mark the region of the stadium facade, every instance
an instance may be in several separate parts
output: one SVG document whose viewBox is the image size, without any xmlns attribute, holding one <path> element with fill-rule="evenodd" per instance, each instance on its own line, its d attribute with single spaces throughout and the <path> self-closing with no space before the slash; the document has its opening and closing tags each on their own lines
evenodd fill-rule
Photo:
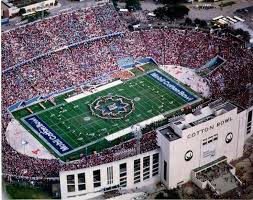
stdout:
<svg viewBox="0 0 253 200">
<path fill-rule="evenodd" d="M 203 189 L 208 185 L 215 190 L 215 188 L 209 181 L 201 181 L 196 178 L 196 173 L 222 162 L 226 162 L 231 168 L 231 172 L 240 184 L 240 180 L 235 175 L 235 169 L 228 163 L 239 158 L 243 155 L 245 141 L 252 135 L 253 131 L 252 123 L 253 119 L 253 107 L 243 110 L 239 107 L 229 102 L 222 102 L 216 101 L 205 107 L 197 109 L 190 114 L 173 118 L 168 121 L 168 124 L 157 129 L 157 141 L 158 149 L 117 161 L 93 167 L 76 170 L 60 172 L 61 194 L 62 198 L 78 197 L 79 198 L 83 195 L 110 190 L 115 188 L 120 189 L 129 189 L 138 188 L 161 182 L 168 188 L 174 188 L 191 180 Z"/>
</svg>

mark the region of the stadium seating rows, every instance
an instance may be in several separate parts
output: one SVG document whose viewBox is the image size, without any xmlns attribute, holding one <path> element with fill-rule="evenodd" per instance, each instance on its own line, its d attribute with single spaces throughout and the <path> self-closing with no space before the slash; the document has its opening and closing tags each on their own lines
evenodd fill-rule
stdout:
<svg viewBox="0 0 253 200">
<path fill-rule="evenodd" d="M 3 33 L 2 36 L 2 69 L 4 70 L 12 66 L 37 56 L 43 53 L 47 53 L 49 51 L 56 50 L 65 46 L 85 40 L 96 36 L 100 36 L 119 31 L 125 30 L 124 24 L 119 23 L 119 17 L 114 9 L 112 9 L 112 4 L 84 9 L 76 10 L 54 16 L 38 22 L 31 23 Z"/>
</svg>

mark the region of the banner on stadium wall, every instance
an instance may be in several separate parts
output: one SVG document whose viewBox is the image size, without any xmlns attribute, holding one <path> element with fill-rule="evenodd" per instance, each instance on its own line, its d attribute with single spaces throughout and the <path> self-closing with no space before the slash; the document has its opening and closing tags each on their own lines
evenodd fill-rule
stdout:
<svg viewBox="0 0 253 200">
<path fill-rule="evenodd" d="M 173 81 L 166 77 L 160 73 L 156 71 L 154 71 L 147 74 L 153 79 L 166 87 L 171 90 L 176 94 L 182 98 L 188 103 L 196 100 L 198 98 L 196 97 L 187 91 L 179 85 L 177 84 Z"/>
<path fill-rule="evenodd" d="M 1 19 L 1 25 L 8 24 L 9 22 L 9 18 L 3 18 L 5 19 Z"/>
<path fill-rule="evenodd" d="M 71 147 L 66 143 L 50 128 L 41 120 L 40 120 L 38 116 L 34 115 L 24 119 L 24 120 L 37 135 L 45 142 L 51 147 L 56 150 L 61 154 L 63 154 L 67 153 L 72 150 L 72 147 Z"/>
</svg>

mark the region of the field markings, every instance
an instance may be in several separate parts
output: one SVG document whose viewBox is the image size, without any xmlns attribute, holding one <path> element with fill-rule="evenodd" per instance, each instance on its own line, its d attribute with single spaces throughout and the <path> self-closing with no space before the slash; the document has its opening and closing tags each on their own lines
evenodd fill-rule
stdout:
<svg viewBox="0 0 253 200">
<path fill-rule="evenodd" d="M 49 127 L 54 127 L 58 130 L 62 130 L 59 134 L 64 136 L 72 144 L 78 147 L 81 145 L 87 144 L 91 141 L 97 142 L 93 139 L 104 137 L 117 131 L 127 126 L 128 127 L 134 124 L 150 119 L 152 116 L 157 115 L 181 106 L 187 103 L 182 98 L 178 97 L 175 93 L 149 77 L 147 74 L 136 79 L 133 79 L 128 85 L 127 83 L 121 86 L 123 88 L 110 88 L 99 93 L 99 96 L 107 95 L 108 93 L 121 95 L 133 99 L 136 97 L 141 97 L 140 101 L 134 102 L 136 110 L 126 118 L 122 120 L 105 120 L 91 115 L 91 112 L 88 105 L 84 103 L 87 102 L 91 103 L 98 95 L 92 95 L 85 99 L 85 102 L 79 100 L 72 103 L 63 105 L 63 110 L 67 108 L 67 112 L 59 113 L 59 108 L 55 108 L 58 110 L 49 110 L 47 113 L 57 115 L 51 118 L 43 115 L 51 125 Z M 84 120 L 85 117 L 90 117 L 91 120 L 87 121 Z M 84 139 L 79 142 L 80 135 Z M 59 114 L 62 120 L 57 119 Z M 71 131 L 66 127 L 70 126 Z M 130 83 L 133 87 L 129 87 Z M 173 104 L 169 103 L 173 100 Z M 53 121 L 57 121 L 57 123 L 53 123 Z"/>
<path fill-rule="evenodd" d="M 55 131 L 57 135 L 58 135 L 67 143 L 74 149 L 77 147 L 74 147 L 72 143 L 71 143 L 67 140 L 66 139 L 66 135 L 64 134 L 65 130 L 64 132 L 61 127 L 57 126 L 58 130 L 61 130 L 61 133 Z M 51 125 L 47 124 L 48 128 L 49 127 L 54 130 L 55 130 L 54 128 L 54 124 L 45 114 L 43 118 L 47 118 L 49 120 L 50 124 Z M 67 135 L 67 137 L 71 140 L 73 139 Z M 49 113 L 51 112 L 50 110 Z"/>
</svg>

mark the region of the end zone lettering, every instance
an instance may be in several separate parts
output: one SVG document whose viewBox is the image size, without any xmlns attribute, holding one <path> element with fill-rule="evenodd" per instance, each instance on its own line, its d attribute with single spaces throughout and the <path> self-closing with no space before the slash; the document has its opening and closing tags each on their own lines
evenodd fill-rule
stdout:
<svg viewBox="0 0 253 200">
<path fill-rule="evenodd" d="M 36 116 L 32 116 L 25 119 L 25 120 L 35 131 L 35 132 L 41 136 L 50 144 L 59 152 L 62 154 L 66 153 L 72 150 L 72 148 L 67 144 L 51 129 L 42 121 Z"/>
<path fill-rule="evenodd" d="M 173 91 L 178 95 L 184 99 L 188 102 L 192 102 L 192 101 L 196 100 L 196 97 L 191 94 L 169 79 L 161 74 L 157 72 L 152 72 L 148 74 L 151 77 L 155 80 L 159 82 L 163 85 L 169 89 Z"/>
<path fill-rule="evenodd" d="M 213 128 L 221 126 L 223 125 L 233 120 L 232 119 L 231 117 L 230 117 L 226 119 L 216 123 L 216 125 L 211 125 L 207 127 L 204 128 L 192 133 L 187 135 L 188 140 L 189 139 L 194 137 L 200 134 L 208 132 L 210 130 L 215 129 Z"/>
</svg>

